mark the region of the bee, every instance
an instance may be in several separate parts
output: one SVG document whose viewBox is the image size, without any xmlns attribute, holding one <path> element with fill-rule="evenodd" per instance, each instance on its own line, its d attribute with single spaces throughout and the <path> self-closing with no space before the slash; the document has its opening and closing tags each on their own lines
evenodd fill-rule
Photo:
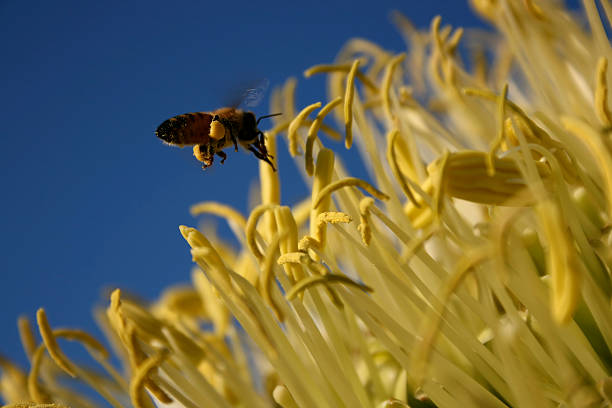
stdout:
<svg viewBox="0 0 612 408">
<path fill-rule="evenodd" d="M 264 133 L 258 129 L 258 124 L 262 119 L 280 115 L 281 113 L 272 114 L 259 117 L 257 121 L 253 112 L 245 111 L 235 108 L 223 108 L 210 112 L 195 112 L 178 115 L 163 122 L 155 132 L 156 136 L 168 144 L 181 147 L 193 144 L 193 153 L 197 160 L 203 163 L 202 169 L 212 166 L 215 154 L 221 157 L 221 164 L 225 162 L 227 155 L 222 150 L 233 145 L 235 151 L 238 151 L 238 145 L 251 152 L 259 159 L 266 162 L 276 171 L 275 167 L 269 159 L 274 158 L 267 152 Z"/>
</svg>

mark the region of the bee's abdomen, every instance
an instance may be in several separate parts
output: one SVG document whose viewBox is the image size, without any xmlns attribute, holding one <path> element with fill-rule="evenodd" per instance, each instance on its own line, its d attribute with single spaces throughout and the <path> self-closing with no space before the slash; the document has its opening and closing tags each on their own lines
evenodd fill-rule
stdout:
<svg viewBox="0 0 612 408">
<path fill-rule="evenodd" d="M 209 113 L 203 112 L 195 112 L 175 116 L 165 121 L 157 128 L 156 133 L 157 137 L 170 144 L 181 145 L 192 145 L 205 143 L 208 139 L 210 125 L 212 117 Z"/>
</svg>

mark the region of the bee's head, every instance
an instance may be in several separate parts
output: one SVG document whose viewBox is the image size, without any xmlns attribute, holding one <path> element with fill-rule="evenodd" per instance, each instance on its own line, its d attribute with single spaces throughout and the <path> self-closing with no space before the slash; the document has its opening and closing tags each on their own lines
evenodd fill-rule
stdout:
<svg viewBox="0 0 612 408">
<path fill-rule="evenodd" d="M 243 116 L 243 126 L 245 129 L 257 131 L 257 124 L 255 116 L 253 112 L 245 112 Z"/>
</svg>

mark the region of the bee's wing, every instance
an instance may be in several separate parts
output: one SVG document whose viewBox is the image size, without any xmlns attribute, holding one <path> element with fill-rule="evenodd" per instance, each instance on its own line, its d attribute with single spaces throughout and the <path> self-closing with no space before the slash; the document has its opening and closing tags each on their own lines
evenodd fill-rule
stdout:
<svg viewBox="0 0 612 408">
<path fill-rule="evenodd" d="M 243 102 L 246 107 L 253 107 L 258 105 L 263 99 L 268 88 L 270 84 L 269 79 L 263 79 L 258 86 L 253 88 L 249 88 L 245 90 L 244 95 Z"/>
<path fill-rule="evenodd" d="M 236 87 L 234 87 L 234 91 L 230 92 L 226 101 L 225 106 L 236 108 L 240 106 L 251 107 L 255 107 L 263 100 L 270 83 L 268 79 L 260 79 L 262 80 L 250 81 L 246 81 L 240 84 Z"/>
</svg>

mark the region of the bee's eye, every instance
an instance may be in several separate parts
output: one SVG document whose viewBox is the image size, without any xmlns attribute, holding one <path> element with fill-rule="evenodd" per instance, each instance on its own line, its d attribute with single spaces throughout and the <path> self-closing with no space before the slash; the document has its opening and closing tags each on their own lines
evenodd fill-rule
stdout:
<svg viewBox="0 0 612 408">
<path fill-rule="evenodd" d="M 219 116 L 217 115 L 216 114 L 213 118 L 213 121 L 218 121 L 219 120 Z"/>
</svg>

